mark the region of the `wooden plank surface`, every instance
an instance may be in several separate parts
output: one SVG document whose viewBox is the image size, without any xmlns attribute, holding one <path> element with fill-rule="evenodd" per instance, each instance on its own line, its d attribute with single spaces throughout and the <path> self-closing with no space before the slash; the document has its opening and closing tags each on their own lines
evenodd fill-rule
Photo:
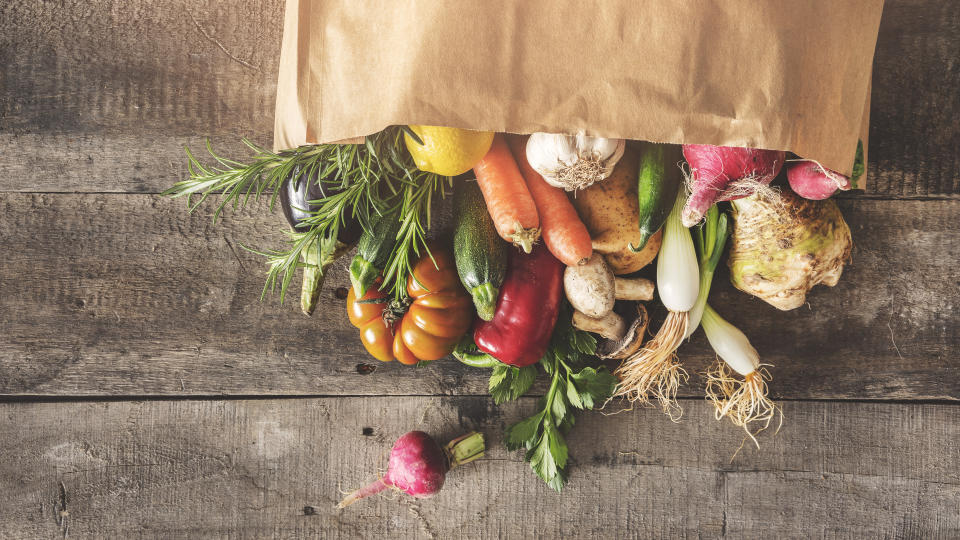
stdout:
<svg viewBox="0 0 960 540">
<path fill-rule="evenodd" d="M 280 307 L 275 296 L 260 304 L 264 265 L 260 258 L 243 250 L 242 243 L 262 248 L 280 247 L 282 219 L 262 203 L 213 225 L 207 212 L 189 215 L 181 202 L 148 195 L 0 194 L 0 237 L 6 247 L 0 273 L 0 393 L 18 395 L 280 395 L 486 394 L 486 373 L 448 360 L 421 369 L 377 362 L 366 354 L 345 314 L 342 298 L 348 285 L 346 259 L 339 262 L 329 277 L 316 316 L 301 316 L 296 300 Z M 960 379 L 941 375 L 959 367 L 958 267 L 950 254 L 960 252 L 956 223 L 960 215 L 960 201 L 861 201 L 841 203 L 858 244 L 851 263 L 836 289 L 815 288 L 808 307 L 782 313 L 730 287 L 725 272 L 718 274 L 712 304 L 751 337 L 766 362 L 775 364 L 773 394 L 784 398 L 960 399 Z M 702 336 L 680 351 L 689 368 L 700 372 L 714 356 Z M 378 366 L 373 374 L 359 374 L 361 362 Z M 698 383 L 685 388 L 684 395 L 701 396 Z"/>
<path fill-rule="evenodd" d="M 0 505 L 0 538 L 75 537 L 195 538 L 200 537 L 584 537 L 955 538 L 960 536 L 960 406 L 909 401 L 960 399 L 958 318 L 960 185 L 960 13 L 953 0 L 887 0 L 875 60 L 870 141 L 871 192 L 840 201 L 857 243 L 853 262 L 836 289 L 816 289 L 807 308 L 784 314 L 732 290 L 721 271 L 712 301 L 748 334 L 774 369 L 773 395 L 779 399 L 875 400 L 879 402 L 785 401 L 785 429 L 732 458 L 743 432 L 715 421 L 703 400 L 686 399 L 684 421 L 675 425 L 655 410 L 583 415 L 569 440 L 576 467 L 563 496 L 549 491 L 501 441 L 503 427 L 533 411 L 532 397 L 498 408 L 486 395 L 485 375 L 448 360 L 417 370 L 368 359 L 342 312 L 345 263 L 336 265 L 315 318 L 301 317 L 294 303 L 259 302 L 263 263 L 240 246 L 278 247 L 282 221 L 259 204 L 214 226 L 207 211 L 190 217 L 181 203 L 152 196 L 185 175 L 183 145 L 199 149 L 205 137 L 230 158 L 248 155 L 238 137 L 270 145 L 283 0 L 122 0 L 0 1 L 0 309 L 0 396 Z M 373 478 L 395 436 L 418 427 L 446 439 L 470 428 L 489 436 L 489 458 L 453 472 L 440 498 L 424 501 L 375 497 L 339 513 L 330 508 L 343 491 Z M 688 369 L 699 372 L 713 356 L 701 336 L 683 350 Z M 331 396 L 243 401 L 176 399 L 220 395 Z M 173 398 L 154 401 L 94 401 L 118 396 Z M 682 395 L 702 395 L 696 378 Z M 61 402 L 63 396 L 88 396 L 92 400 Z"/>
<path fill-rule="evenodd" d="M 272 117 L 282 20 L 282 0 L 165 0 L 161 2 L 142 0 L 65 1 L 54 4 L 9 0 L 0 4 L 0 172 L 0 190 L 42 192 L 160 192 L 184 174 L 182 146 L 209 135 L 228 156 L 243 158 L 237 139 L 245 135 L 264 145 L 272 141 Z M 886 196 L 937 197 L 960 194 L 960 101 L 958 97 L 960 34 L 960 15 L 953 0 L 890 0 L 885 3 L 875 61 L 870 139 L 871 194 Z"/>
<path fill-rule="evenodd" d="M 675 425 L 657 411 L 643 410 L 608 416 L 596 413 L 583 417 L 569 440 L 576 462 L 569 486 L 561 496 L 549 490 L 501 441 L 502 428 L 532 410 L 533 399 L 497 408 L 481 397 L 429 398 L 396 397 L 280 400 L 6 404 L 0 435 L 0 486 L 5 494 L 0 524 L 5 537 L 104 537 L 189 538 L 203 537 L 450 538 L 672 537 L 681 538 L 955 538 L 960 532 L 960 408 L 953 406 L 791 402 L 784 405 L 788 422 L 776 437 L 762 437 L 762 451 L 746 446 L 732 461 L 743 432 L 713 420 L 705 402 L 693 401 L 683 422 Z M 418 427 L 444 441 L 472 428 L 488 436 L 488 458 L 451 472 L 442 493 L 429 501 L 377 496 L 337 512 L 333 507 L 343 492 L 373 479 L 395 437 Z"/>
<path fill-rule="evenodd" d="M 269 143 L 272 134 L 277 64 L 282 28 L 283 0 L 206 1 L 192 0 L 119 0 L 92 2 L 75 0 L 53 3 L 13 0 L 0 2 L 0 168 L 4 173 L 0 189 L 35 191 L 159 192 L 184 173 L 183 145 L 200 143 L 203 136 L 212 136 L 228 152 L 239 152 L 241 135 Z"/>
</svg>

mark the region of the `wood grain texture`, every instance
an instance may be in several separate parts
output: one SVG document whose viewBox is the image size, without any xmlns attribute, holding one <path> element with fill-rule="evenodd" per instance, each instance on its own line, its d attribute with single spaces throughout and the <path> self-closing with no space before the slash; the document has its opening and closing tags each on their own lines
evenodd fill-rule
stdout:
<svg viewBox="0 0 960 540">
<path fill-rule="evenodd" d="M 414 369 L 396 364 L 380 364 L 366 354 L 344 312 L 347 258 L 338 262 L 329 277 L 315 317 L 300 315 L 295 297 L 282 307 L 275 296 L 259 303 L 265 264 L 241 247 L 277 248 L 282 246 L 282 217 L 268 212 L 265 200 L 212 225 L 209 209 L 188 215 L 182 201 L 147 195 L 7 194 L 0 195 L 0 240 L 4 247 L 0 274 L 0 393 L 15 395 L 274 395 L 487 394 L 486 373 L 449 360 Z M 837 288 L 817 287 L 809 297 L 809 306 L 784 313 L 731 288 L 724 270 L 717 277 L 711 304 L 749 335 L 765 361 L 775 365 L 772 393 L 782 398 L 960 399 L 960 380 L 942 375 L 958 365 L 958 268 L 950 254 L 960 252 L 960 237 L 955 233 L 960 201 L 862 201 L 841 202 L 858 247 Z M 680 351 L 689 370 L 701 372 L 715 356 L 701 335 Z M 683 395 L 702 396 L 698 378 Z M 373 373 L 361 375 L 360 363 L 377 367 Z"/>
<path fill-rule="evenodd" d="M 162 2 L 113 0 L 92 3 L 76 0 L 50 4 L 13 0 L 0 4 L 0 172 L 0 191 L 59 192 L 160 192 L 185 174 L 182 147 L 210 136 L 225 155 L 240 159 L 248 155 L 236 140 L 244 135 L 261 144 L 270 144 L 282 17 L 282 0 L 234 1 L 166 0 Z M 960 65 L 955 58 L 960 46 L 960 15 L 953 0 L 889 0 L 885 5 L 875 59 L 870 138 L 870 194 L 885 197 L 940 197 L 960 194 Z"/>
<path fill-rule="evenodd" d="M 762 436 L 762 451 L 747 446 L 731 461 L 743 432 L 714 420 L 705 402 L 692 403 L 682 423 L 675 425 L 658 412 L 643 409 L 617 415 L 585 414 L 568 440 L 575 463 L 570 481 L 562 496 L 550 491 L 501 440 L 502 428 L 531 411 L 533 399 L 498 407 L 481 397 L 431 398 L 422 397 L 220 401 L 11 404 L 0 405 L 0 482 L 4 495 L 0 534 L 5 537 L 140 537 L 145 538 L 252 537 L 557 538 L 663 537 L 684 538 L 951 538 L 960 534 L 960 449 L 960 409 L 956 406 L 793 402 L 785 404 L 786 425 L 777 436 Z M 374 497 L 337 512 L 333 507 L 342 492 L 373 480 L 396 436 L 419 428 L 444 441 L 472 428 L 486 433 L 488 458 L 451 472 L 443 491 L 433 500 Z"/>
<path fill-rule="evenodd" d="M 115 0 L 95 2 L 76 0 L 53 3 L 13 0 L 0 3 L 0 170 L 4 172 L 0 190 L 112 192 L 158 192 L 185 174 L 183 148 L 187 143 L 200 149 L 202 138 L 210 136 L 222 151 L 237 156 L 244 155 L 238 138 L 245 135 L 261 143 L 271 142 L 279 47 L 282 31 L 283 0 L 228 1 L 170 0 Z"/>
<path fill-rule="evenodd" d="M 896 0 L 885 2 L 874 63 L 869 150 L 870 167 L 869 192 L 891 196 L 939 196 L 960 194 L 960 63 L 957 58 L 960 47 L 960 12 L 955 1 Z"/>
</svg>

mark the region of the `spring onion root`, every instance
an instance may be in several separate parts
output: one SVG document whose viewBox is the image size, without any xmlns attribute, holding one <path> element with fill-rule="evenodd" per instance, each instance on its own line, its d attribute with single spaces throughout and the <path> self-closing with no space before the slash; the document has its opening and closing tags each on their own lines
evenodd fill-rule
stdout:
<svg viewBox="0 0 960 540">
<path fill-rule="evenodd" d="M 734 425 L 744 428 L 749 438 L 759 447 L 755 434 L 750 431 L 750 424 L 755 422 L 763 424 L 756 433 L 765 430 L 780 410 L 778 406 L 769 399 L 767 383 L 771 377 L 760 361 L 757 351 L 741 331 L 721 317 L 710 305 L 706 303 L 701 322 L 709 342 L 721 361 L 707 372 L 706 396 L 714 405 L 717 420 L 728 417 Z"/>
<path fill-rule="evenodd" d="M 778 431 L 783 420 L 781 408 L 768 397 L 767 381 L 772 380 L 769 373 L 763 366 L 740 379 L 723 361 L 718 360 L 706 373 L 706 397 L 715 406 L 715 416 L 718 421 L 727 416 L 735 426 L 743 427 L 751 441 L 759 448 L 756 435 L 768 428 L 775 417 L 779 416 Z M 751 433 L 750 423 L 758 423 L 759 429 Z"/>
<path fill-rule="evenodd" d="M 676 401 L 677 392 L 681 382 L 685 383 L 689 375 L 680 365 L 674 351 L 679 347 L 687 333 L 689 317 L 687 312 L 675 312 L 671 311 L 656 335 L 639 352 L 626 358 L 614 373 L 621 380 L 615 396 L 628 398 L 633 403 L 649 404 L 652 398 L 656 399 L 662 410 L 674 421 L 678 421 L 682 414 L 682 409 Z"/>
<path fill-rule="evenodd" d="M 658 255 L 657 286 L 662 303 L 669 311 L 667 318 L 655 336 L 637 353 L 627 357 L 614 373 L 620 380 L 616 395 L 643 404 L 649 403 L 651 398 L 655 398 L 665 413 L 675 421 L 679 420 L 683 410 L 675 400 L 679 384 L 688 380 L 688 374 L 679 364 L 675 352 L 687 335 L 690 322 L 689 312 L 695 306 L 700 290 L 700 274 L 698 261 L 691 235 L 687 228 L 682 225 L 680 216 L 687 198 L 686 193 L 681 190 L 664 225 L 662 245 Z"/>
</svg>

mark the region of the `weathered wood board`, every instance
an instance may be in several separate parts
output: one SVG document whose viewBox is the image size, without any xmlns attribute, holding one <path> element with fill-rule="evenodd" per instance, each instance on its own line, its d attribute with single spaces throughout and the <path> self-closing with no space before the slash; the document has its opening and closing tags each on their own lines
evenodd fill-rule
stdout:
<svg viewBox="0 0 960 540">
<path fill-rule="evenodd" d="M 213 226 L 209 210 L 188 215 L 183 203 L 150 195 L 0 194 L 0 237 L 6 247 L 0 271 L 0 393 L 48 395 L 235 395 L 486 394 L 486 373 L 449 360 L 416 369 L 377 362 L 367 355 L 345 313 L 346 259 L 339 262 L 329 277 L 316 316 L 309 318 L 299 313 L 296 286 L 291 301 L 280 307 L 276 295 L 260 303 L 264 265 L 260 257 L 244 251 L 242 243 L 263 249 L 282 244 L 282 217 L 268 212 L 266 200 Z M 939 254 L 960 252 L 960 237 L 954 232 L 960 201 L 862 201 L 841 202 L 858 246 L 838 287 L 814 289 L 808 307 L 782 313 L 730 287 L 725 273 L 718 274 L 712 305 L 750 336 L 765 361 L 775 365 L 773 394 L 785 398 L 960 399 L 960 380 L 941 374 L 960 365 L 954 352 L 960 348 L 957 282 L 960 274 L 955 261 Z M 701 372 L 714 357 L 703 337 L 680 350 L 689 369 Z M 378 366 L 374 373 L 363 375 L 356 369 L 360 362 Z M 702 395 L 697 384 L 684 389 L 685 396 Z"/>
<path fill-rule="evenodd" d="M 957 538 L 960 534 L 960 422 L 958 361 L 960 217 L 960 13 L 953 0 L 887 0 L 878 43 L 873 82 L 869 194 L 844 194 L 840 203 L 855 235 L 854 259 L 836 289 L 816 288 L 807 307 L 785 314 L 733 290 L 720 272 L 711 301 L 748 334 L 773 368 L 772 394 L 784 402 L 785 428 L 732 458 L 743 432 L 717 421 L 701 399 L 682 399 L 687 414 L 679 425 L 654 410 L 582 415 L 568 440 L 576 463 L 565 493 L 551 493 L 501 440 L 502 428 L 534 410 L 534 398 L 498 407 L 486 396 L 486 375 L 449 360 L 416 370 L 372 361 L 342 314 L 345 261 L 332 272 L 315 318 L 300 316 L 294 298 L 281 308 L 273 296 L 260 304 L 263 261 L 242 249 L 280 247 L 282 220 L 259 203 L 212 225 L 208 208 L 190 216 L 182 203 L 153 196 L 185 176 L 184 145 L 200 152 L 208 136 L 219 153 L 236 159 L 249 155 L 239 137 L 270 145 L 283 0 L 123 0 L 0 1 L 0 412 L 0 538 L 76 537 L 408 537 L 412 538 L 539 537 Z M 372 480 L 395 436 L 417 427 L 445 439 L 474 428 L 488 434 L 489 458 L 453 472 L 440 498 L 423 501 L 377 497 L 336 513 L 340 492 Z M 700 372 L 714 356 L 700 336 L 682 351 L 688 369 Z M 192 400 L 187 397 L 218 396 L 314 396 L 296 399 Z M 697 377 L 682 395 L 702 396 Z M 154 401 L 116 401 L 124 396 L 161 398 Z"/>
<path fill-rule="evenodd" d="M 21 0 L 7 0 L 0 6 L 0 190 L 52 192 L 160 192 L 186 173 L 181 147 L 187 143 L 199 150 L 201 136 L 210 136 L 225 155 L 237 158 L 247 155 L 236 140 L 244 135 L 261 144 L 270 144 L 284 1 L 110 0 L 95 2 L 76 0 L 45 4 Z M 960 18 L 954 0 L 890 0 L 885 4 L 875 60 L 870 138 L 871 191 L 872 195 L 932 197 L 960 194 L 960 100 L 957 95 L 960 70 L 955 51 L 960 50 Z"/>
<path fill-rule="evenodd" d="M 788 421 L 777 436 L 761 436 L 762 451 L 746 446 L 732 459 L 744 432 L 714 420 L 704 401 L 687 401 L 687 416 L 677 425 L 650 408 L 610 416 L 585 414 L 568 440 L 576 461 L 570 483 L 561 496 L 549 490 L 501 441 L 502 428 L 532 410 L 533 399 L 499 407 L 482 397 L 429 398 L 395 397 L 280 400 L 6 404 L 0 429 L 0 487 L 4 494 L 0 525 L 5 537 L 136 537 L 151 538 L 248 537 L 559 538 L 563 537 L 952 538 L 960 534 L 960 408 L 954 406 L 787 402 L 783 411 Z M 486 433 L 489 457 L 451 472 L 440 495 L 428 501 L 376 496 L 338 512 L 333 507 L 343 492 L 373 480 L 394 438 L 418 427 L 444 441 L 472 428 Z"/>
</svg>

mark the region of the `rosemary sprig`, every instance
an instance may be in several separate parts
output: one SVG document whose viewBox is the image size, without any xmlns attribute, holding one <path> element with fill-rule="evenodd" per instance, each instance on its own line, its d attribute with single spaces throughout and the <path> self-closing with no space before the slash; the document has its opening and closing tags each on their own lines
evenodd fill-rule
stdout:
<svg viewBox="0 0 960 540">
<path fill-rule="evenodd" d="M 451 185 L 451 179 L 418 170 L 406 149 L 403 138 L 405 126 L 393 126 L 366 138 L 362 145 L 332 144 L 306 146 L 274 153 L 244 139 L 244 143 L 254 151 L 251 163 L 245 163 L 218 156 L 207 141 L 207 150 L 217 164 L 205 167 L 187 148 L 189 178 L 177 183 L 163 194 L 174 197 L 187 197 L 189 211 L 194 211 L 214 193 L 223 194 L 213 215 L 214 223 L 229 204 L 235 209 L 244 207 L 250 198 L 272 192 L 270 207 L 274 207 L 282 182 L 289 178 L 293 181 L 303 177 L 330 185 L 336 193 L 309 204 L 319 207 L 288 236 L 288 249 L 261 251 L 245 248 L 267 258 L 267 277 L 262 297 L 279 287 L 282 302 L 296 270 L 304 265 L 301 254 L 316 241 L 333 242 L 348 215 L 357 219 L 364 230 L 369 230 L 371 217 L 399 208 L 402 224 L 384 274 L 383 288 L 390 287 L 398 299 L 405 295 L 405 281 L 417 256 L 427 248 L 426 233 L 430 226 L 430 204 L 435 190 L 444 195 L 444 186 Z"/>
<path fill-rule="evenodd" d="M 187 196 L 189 211 L 193 211 L 204 203 L 211 194 L 220 193 L 224 195 L 217 206 L 213 217 L 214 223 L 218 220 L 221 213 L 232 202 L 234 209 L 244 206 L 253 194 L 257 197 L 272 190 L 271 209 L 279 192 L 277 188 L 294 170 L 298 165 L 303 167 L 314 166 L 323 158 L 320 147 L 305 146 L 294 150 L 275 153 L 260 147 L 244 138 L 243 142 L 255 152 L 250 163 L 246 164 L 223 157 L 214 152 L 209 140 L 206 143 L 207 151 L 216 162 L 215 166 L 205 166 L 186 148 L 189 178 L 175 184 L 162 194 L 174 197 Z M 199 200 L 194 201 L 195 195 L 199 195 Z"/>
<path fill-rule="evenodd" d="M 399 300 L 406 295 L 406 276 L 411 275 L 413 264 L 422 252 L 430 254 L 426 239 L 426 231 L 430 229 L 431 217 L 431 205 L 434 193 L 439 192 L 441 197 L 446 197 L 446 187 L 452 188 L 452 178 L 418 171 L 412 182 L 405 182 L 403 186 L 400 213 L 401 225 L 397 235 L 394 249 L 384 268 L 381 289 L 391 288 L 395 298 Z"/>
</svg>

